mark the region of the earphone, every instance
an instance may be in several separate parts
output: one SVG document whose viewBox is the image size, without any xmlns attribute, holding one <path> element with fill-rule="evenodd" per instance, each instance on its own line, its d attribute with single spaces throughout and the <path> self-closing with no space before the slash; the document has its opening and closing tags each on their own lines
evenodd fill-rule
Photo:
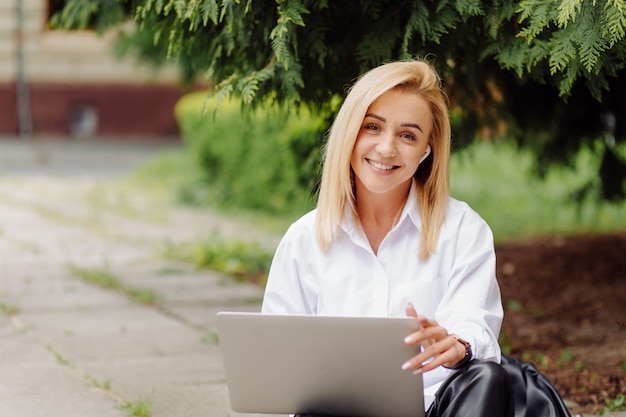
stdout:
<svg viewBox="0 0 626 417">
<path fill-rule="evenodd" d="M 419 163 L 421 163 L 430 155 L 431 151 L 431 146 L 429 145 L 428 144 L 426 150 L 424 154 L 420 160 Z"/>
</svg>

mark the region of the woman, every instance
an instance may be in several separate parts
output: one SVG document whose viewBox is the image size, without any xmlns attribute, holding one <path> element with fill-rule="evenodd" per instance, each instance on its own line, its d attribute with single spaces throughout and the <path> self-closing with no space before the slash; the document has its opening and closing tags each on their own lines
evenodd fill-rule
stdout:
<svg viewBox="0 0 626 417">
<path fill-rule="evenodd" d="M 449 197 L 448 171 L 451 133 L 446 99 L 438 74 L 424 61 L 386 63 L 368 72 L 352 87 L 331 129 L 326 150 L 317 208 L 296 221 L 288 230 L 278 248 L 270 271 L 262 309 L 263 313 L 368 316 L 413 316 L 422 328 L 404 339 L 408 345 L 422 344 L 424 350 L 401 366 L 408 372 L 423 373 L 427 404 L 431 403 L 427 416 L 513 416 L 512 396 L 506 372 L 498 365 L 501 355 L 497 339 L 503 316 L 500 293 L 495 274 L 495 256 L 492 233 L 486 223 L 468 205 Z"/>
</svg>

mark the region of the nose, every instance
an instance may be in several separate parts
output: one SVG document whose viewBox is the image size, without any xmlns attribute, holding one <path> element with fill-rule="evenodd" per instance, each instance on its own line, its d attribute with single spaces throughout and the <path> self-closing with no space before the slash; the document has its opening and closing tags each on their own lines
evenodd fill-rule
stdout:
<svg viewBox="0 0 626 417">
<path fill-rule="evenodd" d="M 393 135 L 389 133 L 384 134 L 379 136 L 379 140 L 375 148 L 376 152 L 383 157 L 392 157 L 396 156 L 396 152 L 395 139 Z"/>
</svg>

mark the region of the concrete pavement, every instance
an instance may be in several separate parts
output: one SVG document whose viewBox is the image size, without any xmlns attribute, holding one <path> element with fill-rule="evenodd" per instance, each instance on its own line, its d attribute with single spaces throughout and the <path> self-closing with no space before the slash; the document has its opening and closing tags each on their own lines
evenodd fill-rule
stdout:
<svg viewBox="0 0 626 417">
<path fill-rule="evenodd" d="M 178 243 L 205 237 L 217 232 L 226 237 L 249 238 L 262 237 L 272 246 L 277 236 L 268 236 L 266 232 L 250 233 L 254 226 L 194 210 L 163 211 L 139 196 L 109 193 L 101 184 L 108 178 L 125 172 L 157 152 L 177 145 L 169 143 L 104 143 L 68 141 L 24 141 L 5 137 L 0 142 L 0 416 L 13 417 L 110 417 L 132 415 L 130 408 L 151 402 L 151 417 L 182 416 L 187 417 L 238 416 L 230 410 L 213 317 L 218 310 L 254 311 L 259 309 L 262 291 L 259 287 L 235 282 L 233 278 L 209 271 L 197 271 L 192 266 L 165 259 L 161 251 L 165 242 Z M 123 291 L 102 288 L 79 279 L 74 270 L 108 274 L 120 281 L 119 287 L 156 294 L 156 305 L 145 305 L 135 302 Z"/>
<path fill-rule="evenodd" d="M 217 233 L 228 238 L 253 239 L 274 248 L 280 237 L 255 226 L 204 211 L 164 208 L 143 197 L 109 189 L 101 184 L 112 177 L 125 174 L 134 166 L 163 150 L 178 147 L 175 143 L 50 140 L 25 141 L 13 138 L 0 138 L 0 417 L 119 417 L 131 414 L 128 408 L 152 402 L 150 416 L 155 417 L 244 416 L 230 411 L 214 324 L 214 314 L 220 310 L 257 311 L 260 307 L 262 291 L 258 286 L 238 283 L 230 277 L 209 271 L 198 271 L 189 265 L 166 259 L 161 251 L 165 242 L 188 242 Z M 105 289 L 81 280 L 76 271 L 100 272 L 116 278 L 120 284 L 117 289 Z M 119 287 L 156 294 L 157 302 L 152 305 L 138 304 Z"/>
</svg>

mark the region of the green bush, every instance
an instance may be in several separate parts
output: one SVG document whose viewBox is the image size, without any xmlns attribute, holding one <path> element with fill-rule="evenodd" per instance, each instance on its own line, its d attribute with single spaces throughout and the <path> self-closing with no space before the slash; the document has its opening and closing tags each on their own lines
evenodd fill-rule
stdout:
<svg viewBox="0 0 626 417">
<path fill-rule="evenodd" d="M 450 169 L 451 195 L 467 202 L 490 224 L 497 241 L 505 241 L 514 238 L 561 234 L 586 233 L 598 233 L 622 230 L 626 227 L 626 201 L 616 202 L 607 202 L 591 195 L 581 201 L 575 197 L 579 190 L 597 177 L 597 167 L 601 162 L 601 155 L 593 147 L 580 151 L 577 155 L 573 169 L 553 166 L 542 179 L 535 174 L 535 158 L 530 151 L 518 148 L 510 142 L 478 142 L 462 150 L 452 154 Z M 619 153 L 626 156 L 626 149 L 620 148 Z"/>
<path fill-rule="evenodd" d="M 204 93 L 192 93 L 182 98 L 176 106 L 176 116 L 186 145 L 201 168 L 202 176 L 200 184 L 188 188 L 183 193 L 187 202 L 204 203 L 208 202 L 221 207 L 261 210 L 269 213 L 284 214 L 303 211 L 314 206 L 312 193 L 319 163 L 319 151 L 321 143 L 322 120 L 306 108 L 283 110 L 269 104 L 262 109 L 244 112 L 234 100 L 221 103 L 216 111 L 214 101 L 207 101 Z"/>
<path fill-rule="evenodd" d="M 236 102 L 226 102 L 215 112 L 213 102 L 206 102 L 204 93 L 196 93 L 184 97 L 177 105 L 176 113 L 188 152 L 200 169 L 175 168 L 176 164 L 185 163 L 184 157 L 163 169 L 165 173 L 178 172 L 175 176 L 182 180 L 178 188 L 179 201 L 187 203 L 209 203 L 213 206 L 268 215 L 275 218 L 293 219 L 315 206 L 311 191 L 317 182 L 324 119 L 305 108 L 285 112 L 269 105 L 253 113 L 244 114 Z M 451 156 L 451 192 L 453 196 L 469 203 L 491 226 L 497 241 L 542 235 L 607 232 L 624 229 L 626 202 L 605 202 L 591 194 L 581 200 L 574 197 L 589 183 L 597 180 L 597 171 L 602 155 L 594 145 L 578 153 L 572 169 L 552 167 L 541 180 L 536 174 L 535 156 L 527 150 L 518 148 L 510 142 L 478 142 L 456 151 Z M 626 158 L 626 147 L 620 147 L 615 149 Z M 151 178 L 165 177 L 152 172 Z"/>
</svg>

